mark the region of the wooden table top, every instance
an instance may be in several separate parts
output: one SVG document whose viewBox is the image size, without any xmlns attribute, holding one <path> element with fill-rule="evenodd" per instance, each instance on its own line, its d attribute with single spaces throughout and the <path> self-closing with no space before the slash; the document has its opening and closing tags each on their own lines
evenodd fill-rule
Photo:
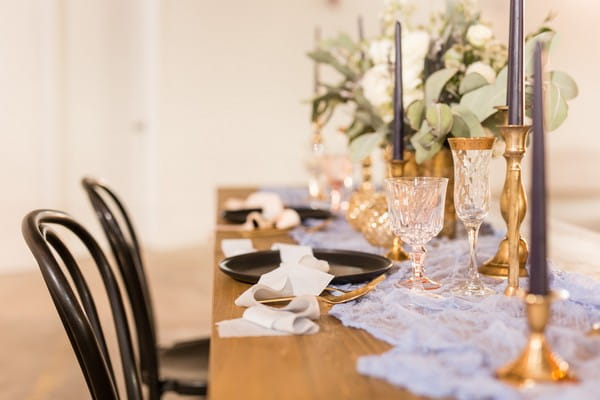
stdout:
<svg viewBox="0 0 600 400">
<path fill-rule="evenodd" d="M 314 335 L 297 336 L 231 338 L 219 338 L 214 322 L 241 317 L 244 309 L 234 305 L 234 300 L 250 285 L 235 281 L 218 270 L 218 264 L 224 257 L 220 249 L 221 239 L 240 237 L 233 233 L 216 232 L 215 244 L 215 269 L 213 287 L 213 323 L 211 339 L 209 373 L 209 397 L 214 400 L 227 399 L 385 399 L 395 398 L 416 399 L 420 398 L 380 380 L 360 375 L 356 370 L 357 358 L 364 355 L 380 354 L 392 348 L 389 344 L 376 339 L 364 331 L 345 327 L 336 319 L 328 315 L 328 310 L 321 305 L 322 314 L 319 321 L 320 332 Z M 253 239 L 254 247 L 260 250 L 269 249 L 273 242 L 294 242 L 287 234 Z M 222 209 L 223 201 L 229 197 L 246 197 L 251 189 L 219 189 L 218 194 L 218 210 Z M 224 222 L 217 216 L 218 223 Z"/>
</svg>

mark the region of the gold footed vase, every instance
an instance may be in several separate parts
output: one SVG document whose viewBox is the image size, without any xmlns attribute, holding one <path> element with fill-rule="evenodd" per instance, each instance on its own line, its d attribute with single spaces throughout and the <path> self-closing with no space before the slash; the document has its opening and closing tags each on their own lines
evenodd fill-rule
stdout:
<svg viewBox="0 0 600 400">
<path fill-rule="evenodd" d="M 517 359 L 496 371 L 496 375 L 499 379 L 511 384 L 519 386 L 543 383 L 577 382 L 577 378 L 570 372 L 569 365 L 553 352 L 545 337 L 544 332 L 551 315 L 550 304 L 559 295 L 552 294 L 542 295 L 526 294 L 525 299 L 527 319 L 530 333 L 526 346 Z"/>
<path fill-rule="evenodd" d="M 509 277 L 511 254 L 515 255 L 516 271 L 508 285 L 513 288 L 507 290 L 507 294 L 513 295 L 518 287 L 518 277 L 527 277 L 528 273 L 525 267 L 528 256 L 528 247 L 520 232 L 520 227 L 524 219 L 527 208 L 527 200 L 522 181 L 522 171 L 521 162 L 525 154 L 527 137 L 530 130 L 530 126 L 514 125 L 504 125 L 499 127 L 506 146 L 504 154 L 507 164 L 506 176 L 500 200 L 501 214 L 507 226 L 507 234 L 500 243 L 496 254 L 479 268 L 479 272 L 486 275 L 501 277 Z"/>
</svg>

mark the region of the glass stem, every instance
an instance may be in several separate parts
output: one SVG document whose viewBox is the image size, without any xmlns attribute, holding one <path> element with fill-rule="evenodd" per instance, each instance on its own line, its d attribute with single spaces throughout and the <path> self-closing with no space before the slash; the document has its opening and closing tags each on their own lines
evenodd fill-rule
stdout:
<svg viewBox="0 0 600 400">
<path fill-rule="evenodd" d="M 425 276 L 425 272 L 424 267 L 426 255 L 426 250 L 424 246 L 411 246 L 410 258 L 412 262 L 413 270 L 413 289 L 424 290 L 423 281 L 423 277 Z"/>
<path fill-rule="evenodd" d="M 469 248 L 468 280 L 470 284 L 480 284 L 480 280 L 479 275 L 477 268 L 477 264 L 478 264 L 476 255 L 477 245 L 477 241 L 479 229 L 481 224 L 477 223 L 478 224 L 472 224 L 466 225 L 467 230 L 468 234 Z"/>
</svg>

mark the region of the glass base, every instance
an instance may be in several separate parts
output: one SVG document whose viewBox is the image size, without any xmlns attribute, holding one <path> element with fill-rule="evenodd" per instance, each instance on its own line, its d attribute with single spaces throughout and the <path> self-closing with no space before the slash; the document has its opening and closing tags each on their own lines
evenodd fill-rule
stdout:
<svg viewBox="0 0 600 400">
<path fill-rule="evenodd" d="M 440 288 L 441 284 L 430 279 L 426 277 L 417 278 L 413 277 L 403 281 L 399 281 L 395 283 L 395 287 L 400 287 L 417 290 L 434 290 Z"/>
<path fill-rule="evenodd" d="M 495 291 L 487 287 L 482 284 L 474 284 L 468 282 L 460 286 L 452 289 L 452 293 L 457 296 L 468 297 L 481 297 L 490 295 L 495 293 Z"/>
</svg>

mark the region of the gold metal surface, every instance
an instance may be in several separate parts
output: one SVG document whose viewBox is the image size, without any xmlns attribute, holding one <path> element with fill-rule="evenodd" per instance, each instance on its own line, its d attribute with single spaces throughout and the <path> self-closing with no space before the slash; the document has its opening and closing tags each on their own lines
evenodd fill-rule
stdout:
<svg viewBox="0 0 600 400">
<path fill-rule="evenodd" d="M 490 150 L 492 149 L 496 139 L 495 137 L 476 137 L 472 138 L 448 138 L 448 140 L 451 150 Z"/>
<path fill-rule="evenodd" d="M 317 296 L 318 299 L 326 303 L 333 304 L 341 304 L 361 297 L 374 290 L 379 283 L 386 279 L 386 275 L 382 274 L 365 285 L 357 289 L 346 292 L 339 291 L 343 293 L 337 296 L 330 293 L 324 294 Z M 286 302 L 293 300 L 295 296 L 289 296 L 287 297 L 281 297 L 268 299 L 258 300 L 259 303 L 268 304 Z"/>
<path fill-rule="evenodd" d="M 600 336 L 600 322 L 599 322 L 592 324 L 592 329 L 587 332 L 587 336 Z"/>
<path fill-rule="evenodd" d="M 480 273 L 493 276 L 510 277 L 510 261 L 512 256 L 513 266 L 512 276 L 509 280 L 509 285 L 518 289 L 518 276 L 524 277 L 529 276 L 525 267 L 528 255 L 528 248 L 527 244 L 520 234 L 520 226 L 525 216 L 527 207 L 527 201 L 522 181 L 522 173 L 521 162 L 525 153 L 527 137 L 531 126 L 511 125 L 504 125 L 499 127 L 506 146 L 504 156 L 507 162 L 507 170 L 500 202 L 502 216 L 507 225 L 507 235 L 500 243 L 496 254 L 479 268 Z"/>
<path fill-rule="evenodd" d="M 362 161 L 362 182 L 360 187 L 357 191 L 353 193 L 349 200 L 348 207 L 346 214 L 346 219 L 353 228 L 360 230 L 362 224 L 365 210 L 372 204 L 374 195 L 374 187 L 372 181 L 372 164 L 371 157 L 369 156 Z"/>
<path fill-rule="evenodd" d="M 552 300 L 557 296 L 553 294 L 547 295 L 538 295 L 528 294 L 524 296 L 527 318 L 530 334 L 525 348 L 517 359 L 496 371 L 496 377 L 510 384 L 519 386 L 543 383 L 576 382 L 577 378 L 569 371 L 569 365 L 553 352 L 545 338 L 544 332 L 550 317 L 550 307 Z"/>
</svg>

